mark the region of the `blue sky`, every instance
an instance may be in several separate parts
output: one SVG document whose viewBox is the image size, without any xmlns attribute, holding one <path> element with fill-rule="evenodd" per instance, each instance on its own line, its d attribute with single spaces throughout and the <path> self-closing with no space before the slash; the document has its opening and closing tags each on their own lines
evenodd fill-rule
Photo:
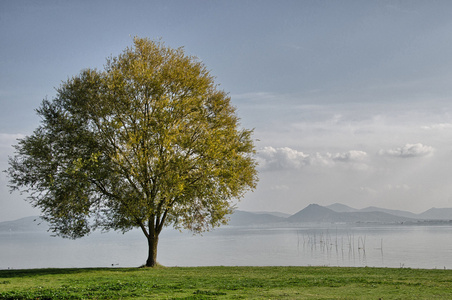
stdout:
<svg viewBox="0 0 452 300">
<path fill-rule="evenodd" d="M 452 55 L 452 1 L 150 1 L 22 1 L 2 0 L 0 6 L 0 168 L 4 170 L 16 139 L 31 133 L 40 123 L 34 111 L 45 97 L 52 98 L 61 82 L 87 68 L 102 68 L 107 56 L 118 54 L 132 43 L 133 36 L 161 39 L 171 47 L 184 47 L 187 54 L 197 56 L 215 76 L 221 88 L 229 92 L 245 127 L 254 128 L 259 161 L 260 182 L 256 191 L 247 195 L 239 204 L 240 209 L 255 211 L 271 210 L 294 213 L 311 203 L 326 205 L 338 202 L 359 208 L 369 205 L 420 212 L 431 207 L 452 207 Z M 38 213 L 18 193 L 9 195 L 6 176 L 3 172 L 0 176 L 0 222 Z"/>
</svg>

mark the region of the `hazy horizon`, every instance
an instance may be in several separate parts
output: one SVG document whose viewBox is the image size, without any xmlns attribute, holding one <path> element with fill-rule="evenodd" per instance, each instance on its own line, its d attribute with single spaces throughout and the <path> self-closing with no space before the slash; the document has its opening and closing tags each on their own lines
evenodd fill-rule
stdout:
<svg viewBox="0 0 452 300">
<path fill-rule="evenodd" d="M 357 209 L 374 206 L 420 213 L 434 207 L 452 207 L 452 84 L 452 19 L 452 1 L 219 1 L 153 1 L 135 0 L 79 2 L 59 1 L 0 1 L 0 104 L 0 169 L 4 171 L 17 139 L 30 134 L 40 123 L 35 111 L 45 97 L 51 100 L 61 82 L 87 68 L 102 68 L 108 56 L 115 56 L 132 44 L 133 36 L 161 39 L 170 47 L 184 47 L 187 55 L 197 56 L 216 77 L 216 82 L 229 93 L 244 127 L 254 129 L 260 178 L 256 192 L 247 194 L 238 205 L 238 209 L 248 211 L 276 211 L 292 214 L 313 203 L 325 206 L 335 203 L 341 203 Z M 9 194 L 6 173 L 0 173 L 0 222 L 40 214 L 19 193 Z"/>
</svg>

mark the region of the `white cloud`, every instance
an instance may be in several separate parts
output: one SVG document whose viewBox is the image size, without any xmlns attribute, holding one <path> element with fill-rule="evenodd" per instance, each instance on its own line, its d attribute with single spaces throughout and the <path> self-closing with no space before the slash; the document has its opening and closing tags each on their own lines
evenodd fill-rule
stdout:
<svg viewBox="0 0 452 300">
<path fill-rule="evenodd" d="M 439 124 L 435 124 L 423 126 L 420 128 L 427 130 L 438 130 L 451 129 L 452 127 L 452 123 L 437 123 Z"/>
<path fill-rule="evenodd" d="M 420 157 L 427 156 L 433 153 L 434 149 L 433 147 L 424 145 L 420 143 L 416 143 L 418 144 L 406 144 L 405 146 L 397 148 L 386 150 L 380 150 L 378 153 L 381 155 L 385 156 L 400 157 L 404 158 L 415 157 Z"/>
<path fill-rule="evenodd" d="M 374 188 L 366 186 L 362 186 L 358 188 L 357 187 L 357 191 L 366 195 L 370 195 L 373 196 L 377 195 L 378 192 Z"/>
<path fill-rule="evenodd" d="M 287 147 L 279 148 L 265 147 L 259 151 L 257 159 L 261 168 L 270 170 L 281 169 L 297 169 L 309 163 L 309 155 L 307 155 L 302 152 L 297 151 Z"/>
<path fill-rule="evenodd" d="M 367 156 L 367 153 L 363 151 L 353 150 L 350 151 L 336 154 L 333 158 L 334 161 L 349 162 L 363 161 Z"/>
<path fill-rule="evenodd" d="M 363 161 L 367 157 L 367 153 L 362 151 L 354 150 L 342 153 L 337 153 L 333 154 L 329 153 L 321 153 L 317 152 L 312 154 L 307 154 L 303 152 L 292 149 L 288 147 L 275 148 L 268 145 L 259 151 L 257 159 L 262 170 L 302 169 L 302 167 L 315 165 L 320 166 L 331 166 L 338 162 L 341 163 L 358 163 Z"/>
</svg>

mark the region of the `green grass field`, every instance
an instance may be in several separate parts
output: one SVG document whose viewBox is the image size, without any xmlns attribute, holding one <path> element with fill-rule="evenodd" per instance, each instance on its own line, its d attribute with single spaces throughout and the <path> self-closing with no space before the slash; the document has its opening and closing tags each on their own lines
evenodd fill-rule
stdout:
<svg viewBox="0 0 452 300">
<path fill-rule="evenodd" d="M 296 267 L 160 267 L 152 269 L 142 268 L 94 269 L 44 269 L 22 270 L 0 270 L 0 299 L 152 299 L 359 299 L 452 299 L 452 270 L 395 269 L 381 268 Z"/>
</svg>

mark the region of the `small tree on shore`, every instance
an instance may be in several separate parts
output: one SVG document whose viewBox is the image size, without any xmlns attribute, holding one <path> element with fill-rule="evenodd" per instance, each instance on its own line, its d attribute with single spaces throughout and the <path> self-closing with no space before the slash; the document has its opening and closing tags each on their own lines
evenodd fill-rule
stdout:
<svg viewBox="0 0 452 300">
<path fill-rule="evenodd" d="M 183 49 L 171 49 L 162 43 L 135 37 L 133 47 L 127 48 L 119 56 L 109 58 L 103 71 L 87 69 L 62 84 L 53 100 L 44 100 L 36 111 L 43 121 L 33 134 L 18 141 L 14 157 L 10 157 L 8 171 L 11 190 L 26 191 L 33 206 L 40 208 L 44 219 L 50 223 L 52 231 L 61 237 L 80 238 L 95 229 L 128 231 L 133 228 L 140 228 L 148 240 L 149 254 L 145 266 L 154 266 L 157 261 L 157 248 L 159 235 L 164 226 L 172 225 L 176 228 L 184 228 L 198 233 L 226 223 L 228 214 L 233 212 L 234 200 L 243 197 L 244 193 L 255 188 L 257 180 L 254 143 L 251 138 L 252 130 L 240 128 L 239 120 L 227 94 L 218 88 L 205 66 L 195 58 L 185 55 Z"/>
</svg>

